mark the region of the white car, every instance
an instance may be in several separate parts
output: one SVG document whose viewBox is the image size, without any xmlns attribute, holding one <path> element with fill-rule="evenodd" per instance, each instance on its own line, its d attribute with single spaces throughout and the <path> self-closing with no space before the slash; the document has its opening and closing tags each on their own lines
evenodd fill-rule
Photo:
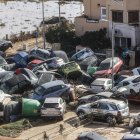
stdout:
<svg viewBox="0 0 140 140">
<path fill-rule="evenodd" d="M 64 116 L 65 111 L 66 113 L 66 104 L 62 98 L 58 97 L 53 97 L 49 98 L 46 98 L 42 107 L 41 108 L 41 116 L 52 118 L 56 117 L 60 117 L 61 120 L 63 120 Z"/>
<path fill-rule="evenodd" d="M 132 71 L 133 75 L 140 75 L 140 67 L 136 67 L 138 68 L 134 68 Z"/>
<path fill-rule="evenodd" d="M 88 57 L 95 55 L 94 54 L 94 52 L 89 48 L 85 48 L 83 49 L 72 56 L 71 59 L 74 61 L 81 61 Z"/>
<path fill-rule="evenodd" d="M 113 91 L 117 92 L 115 91 L 119 92 L 117 91 L 123 92 L 123 90 L 125 90 L 125 94 L 129 95 L 130 94 L 134 94 L 135 95 L 140 92 L 140 74 L 139 76 L 135 75 L 136 76 L 131 76 L 127 78 L 120 82 L 117 86 L 113 88 Z"/>
<path fill-rule="evenodd" d="M 91 85 L 92 91 L 95 93 L 104 92 L 102 91 L 107 91 L 112 88 L 112 80 L 108 78 L 98 78 L 92 82 Z"/>
</svg>

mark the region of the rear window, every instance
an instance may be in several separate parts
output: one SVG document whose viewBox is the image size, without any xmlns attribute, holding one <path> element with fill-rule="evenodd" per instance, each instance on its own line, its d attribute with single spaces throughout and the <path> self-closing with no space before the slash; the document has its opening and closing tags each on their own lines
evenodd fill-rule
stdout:
<svg viewBox="0 0 140 140">
<path fill-rule="evenodd" d="M 58 103 L 44 103 L 44 107 L 47 108 L 56 108 L 58 105 Z"/>
<path fill-rule="evenodd" d="M 125 103 L 122 103 L 117 105 L 120 111 L 121 110 L 127 108 L 129 106 Z"/>
<path fill-rule="evenodd" d="M 111 67 L 110 63 L 101 63 L 98 68 L 97 70 L 99 71 L 102 70 L 106 70 L 111 68 Z"/>
<path fill-rule="evenodd" d="M 95 80 L 92 85 L 104 85 L 105 81 L 97 80 Z"/>
</svg>

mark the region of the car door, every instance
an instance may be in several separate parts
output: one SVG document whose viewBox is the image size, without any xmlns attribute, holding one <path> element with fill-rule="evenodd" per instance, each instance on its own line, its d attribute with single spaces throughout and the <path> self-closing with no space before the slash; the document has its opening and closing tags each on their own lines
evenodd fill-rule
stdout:
<svg viewBox="0 0 140 140">
<path fill-rule="evenodd" d="M 92 115 L 96 118 L 97 117 L 98 119 L 98 112 L 99 112 L 98 108 L 99 104 L 98 103 L 95 103 L 91 104 L 90 108 L 91 106 L 91 111 Z"/>
<path fill-rule="evenodd" d="M 107 104 L 105 103 L 99 103 L 98 110 L 98 117 L 103 119 L 105 115 L 109 113 L 109 108 Z"/>
</svg>

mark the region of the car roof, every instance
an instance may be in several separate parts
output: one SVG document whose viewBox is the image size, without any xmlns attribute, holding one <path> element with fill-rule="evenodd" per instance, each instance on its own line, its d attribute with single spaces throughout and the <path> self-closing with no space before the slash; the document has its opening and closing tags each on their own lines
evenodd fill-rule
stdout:
<svg viewBox="0 0 140 140">
<path fill-rule="evenodd" d="M 110 80 L 112 79 L 106 78 L 96 78 L 98 79 L 94 79 L 96 80 L 105 81 Z"/>
<path fill-rule="evenodd" d="M 29 54 L 27 52 L 21 51 L 22 52 L 18 52 L 18 53 L 14 55 L 19 55 L 23 57 L 25 57 Z"/>
<path fill-rule="evenodd" d="M 110 97 L 115 93 L 109 92 L 101 92 L 95 95 L 103 96 Z"/>
<path fill-rule="evenodd" d="M 110 63 L 108 62 L 112 61 L 112 58 L 108 58 L 104 60 L 100 63 Z M 118 59 L 118 57 L 114 57 L 113 60 L 116 60 Z"/>
<path fill-rule="evenodd" d="M 80 98 L 78 99 L 87 99 L 92 97 L 96 95 L 94 94 L 89 94 L 91 95 L 87 95 Z"/>
<path fill-rule="evenodd" d="M 101 99 L 95 102 L 99 102 L 112 103 L 119 104 L 123 102 L 124 101 L 112 99 Z"/>
<path fill-rule="evenodd" d="M 88 132 L 82 132 L 79 136 L 79 138 L 86 137 L 91 139 L 92 140 L 105 140 L 107 139 L 95 132 L 90 132 L 86 131 Z"/>
<path fill-rule="evenodd" d="M 45 103 L 59 103 L 59 100 L 62 98 L 58 97 L 49 97 L 51 98 L 46 98 L 44 102 Z"/>
<path fill-rule="evenodd" d="M 40 85 L 44 88 L 48 88 L 59 85 L 64 84 L 65 83 L 61 80 L 57 80 L 49 82 L 48 82 L 42 85 Z"/>
<path fill-rule="evenodd" d="M 126 78 L 120 82 L 128 81 L 131 81 L 138 77 L 140 77 L 140 75 L 133 75 L 135 76 L 130 76 L 127 78 Z"/>
</svg>

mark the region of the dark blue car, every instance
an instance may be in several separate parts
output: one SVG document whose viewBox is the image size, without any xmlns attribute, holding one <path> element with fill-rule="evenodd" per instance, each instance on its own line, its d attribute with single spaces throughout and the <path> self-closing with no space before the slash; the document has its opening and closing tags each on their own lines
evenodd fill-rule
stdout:
<svg viewBox="0 0 140 140">
<path fill-rule="evenodd" d="M 14 55 L 13 59 L 16 64 L 17 67 L 20 68 L 25 68 L 27 66 L 28 62 L 28 53 L 21 51 L 23 52 L 18 52 L 18 53 Z"/>
</svg>

